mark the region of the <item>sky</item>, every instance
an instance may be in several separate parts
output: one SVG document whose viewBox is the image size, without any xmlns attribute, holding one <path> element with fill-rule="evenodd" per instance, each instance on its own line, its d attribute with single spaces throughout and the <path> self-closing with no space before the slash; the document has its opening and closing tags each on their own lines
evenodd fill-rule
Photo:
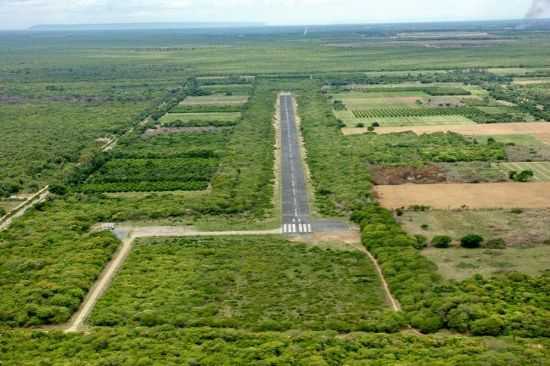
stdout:
<svg viewBox="0 0 550 366">
<path fill-rule="evenodd" d="M 523 18 L 531 7 L 533 0 L 342 0 L 142 0 L 0 0 L 0 29 L 24 29 L 36 24 L 86 24 L 152 22 L 261 22 L 275 25 L 298 24 L 332 24 L 421 21 L 474 20 L 511 19 Z M 548 0 L 534 0 L 542 3 Z"/>
</svg>

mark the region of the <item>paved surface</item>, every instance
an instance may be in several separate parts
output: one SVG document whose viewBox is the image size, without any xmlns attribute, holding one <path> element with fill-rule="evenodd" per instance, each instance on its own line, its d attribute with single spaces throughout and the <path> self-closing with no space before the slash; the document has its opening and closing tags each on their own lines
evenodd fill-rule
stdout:
<svg viewBox="0 0 550 366">
<path fill-rule="evenodd" d="M 293 97 L 289 94 L 283 93 L 280 97 L 281 153 L 282 197 L 283 233 L 293 234 L 308 233 L 312 233 L 312 223 L 310 218 L 310 214 L 304 167 L 301 154 L 301 150 L 296 122 Z"/>
<path fill-rule="evenodd" d="M 330 220 L 313 220 L 310 215 L 308 196 L 304 163 L 302 157 L 300 139 L 296 121 L 296 113 L 294 105 L 294 99 L 292 95 L 288 93 L 280 93 L 280 121 L 281 143 L 282 207 L 283 220 L 282 233 L 289 235 L 300 235 L 309 234 L 315 232 L 323 232 L 346 231 L 350 229 L 346 223 L 340 221 Z"/>
</svg>

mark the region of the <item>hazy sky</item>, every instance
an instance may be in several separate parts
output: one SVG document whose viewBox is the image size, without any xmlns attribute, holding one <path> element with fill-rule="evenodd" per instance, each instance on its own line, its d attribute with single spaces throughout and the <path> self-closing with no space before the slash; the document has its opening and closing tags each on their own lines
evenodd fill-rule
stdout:
<svg viewBox="0 0 550 366">
<path fill-rule="evenodd" d="M 243 21 L 265 22 L 272 24 L 307 24 L 387 22 L 445 20 L 498 19 L 512 19 L 524 17 L 533 0 L 344 0 L 0 0 L 0 28 L 5 29 L 24 28 L 37 24 L 57 24 L 134 22 Z"/>
</svg>

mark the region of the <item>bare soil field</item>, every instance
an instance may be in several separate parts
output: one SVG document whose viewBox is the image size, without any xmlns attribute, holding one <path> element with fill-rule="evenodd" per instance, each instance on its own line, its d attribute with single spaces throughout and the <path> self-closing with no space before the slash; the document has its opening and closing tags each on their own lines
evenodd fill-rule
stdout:
<svg viewBox="0 0 550 366">
<path fill-rule="evenodd" d="M 395 209 L 417 205 L 428 206 L 435 209 L 456 209 L 463 208 L 478 209 L 501 208 L 550 208 L 550 182 L 536 182 L 532 183 L 494 183 L 472 184 L 416 184 L 375 186 L 374 190 L 382 206 L 389 209 Z"/>
<path fill-rule="evenodd" d="M 533 135 L 550 142 L 550 123 L 546 122 L 520 122 L 518 123 L 505 123 L 483 124 L 454 125 L 422 126 L 388 127 L 377 128 L 375 132 L 379 134 L 384 134 L 397 133 L 411 131 L 417 134 L 423 134 L 441 132 L 453 132 L 465 135 L 509 135 L 514 134 L 518 135 L 523 134 Z M 367 132 L 367 128 L 343 128 L 342 131 L 345 135 L 361 134 Z"/>
</svg>

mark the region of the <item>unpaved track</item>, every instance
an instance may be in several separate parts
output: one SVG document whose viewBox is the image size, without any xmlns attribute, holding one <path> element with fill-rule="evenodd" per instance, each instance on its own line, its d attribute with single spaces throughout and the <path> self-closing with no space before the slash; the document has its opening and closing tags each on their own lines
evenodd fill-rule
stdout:
<svg viewBox="0 0 550 366">
<path fill-rule="evenodd" d="M 346 243 L 365 255 L 370 259 L 374 266 L 376 270 L 384 291 L 387 303 L 389 304 L 394 312 L 401 312 L 401 307 L 399 303 L 392 294 L 388 284 L 384 276 L 383 272 L 376 259 L 365 247 L 360 241 L 348 242 Z"/>
<path fill-rule="evenodd" d="M 47 198 L 49 194 L 48 190 L 49 186 L 46 186 L 32 196 L 27 199 L 27 200 L 10 212 L 0 220 L 0 232 L 6 229 L 10 226 L 14 219 L 20 217 L 25 214 L 26 211 L 38 203 L 43 201 Z"/>
</svg>

